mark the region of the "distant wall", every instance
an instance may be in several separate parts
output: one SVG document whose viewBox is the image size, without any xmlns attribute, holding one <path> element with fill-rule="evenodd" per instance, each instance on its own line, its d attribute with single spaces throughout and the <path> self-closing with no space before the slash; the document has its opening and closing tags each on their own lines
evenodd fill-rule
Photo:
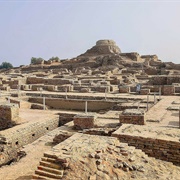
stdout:
<svg viewBox="0 0 180 180">
<path fill-rule="evenodd" d="M 75 110 L 84 111 L 85 109 L 85 100 L 74 99 L 72 100 L 64 99 L 50 98 L 46 98 L 46 105 L 52 108 L 57 109 Z M 105 109 L 109 109 L 116 105 L 116 102 L 110 101 L 104 101 L 90 100 L 87 102 L 88 110 L 89 111 L 97 111 Z M 41 98 L 34 98 L 30 97 L 29 100 L 30 102 L 37 103 L 43 103 L 43 99 Z"/>
<path fill-rule="evenodd" d="M 150 82 L 154 85 L 172 85 L 174 83 L 180 83 L 180 79 L 179 76 L 153 76 L 150 80 Z"/>
</svg>

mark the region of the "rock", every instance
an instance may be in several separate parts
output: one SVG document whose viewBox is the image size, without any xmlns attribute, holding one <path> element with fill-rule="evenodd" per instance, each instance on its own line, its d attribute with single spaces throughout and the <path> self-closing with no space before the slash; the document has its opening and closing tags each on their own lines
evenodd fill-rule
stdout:
<svg viewBox="0 0 180 180">
<path fill-rule="evenodd" d="M 118 164 L 114 164 L 113 166 L 114 168 L 118 168 L 119 167 Z"/>
<path fill-rule="evenodd" d="M 122 159 L 118 158 L 116 159 L 118 162 L 122 162 Z"/>
<path fill-rule="evenodd" d="M 92 175 L 89 177 L 89 180 L 96 180 L 96 174 Z"/>
<path fill-rule="evenodd" d="M 96 154 L 93 153 L 89 154 L 90 159 L 91 158 L 94 158 L 96 156 L 94 155 Z"/>
<path fill-rule="evenodd" d="M 98 165 L 100 165 L 102 162 L 102 160 L 97 160 L 96 163 Z"/>
<path fill-rule="evenodd" d="M 100 171 L 104 171 L 104 166 L 101 164 L 97 166 L 97 169 Z"/>
<path fill-rule="evenodd" d="M 97 171 L 96 173 L 97 177 L 96 175 L 96 180 L 111 180 L 109 176 L 105 173 L 104 173 L 101 171 Z"/>
<path fill-rule="evenodd" d="M 135 178 L 137 177 L 133 174 L 132 176 L 131 174 L 131 178 Z"/>
<path fill-rule="evenodd" d="M 95 154 L 95 158 L 98 159 L 102 158 L 101 157 L 101 155 L 99 154 Z"/>
<path fill-rule="evenodd" d="M 132 165 L 133 170 L 137 170 L 139 168 L 135 165 Z"/>
<path fill-rule="evenodd" d="M 143 168 L 138 169 L 139 172 L 145 172 L 145 169 Z"/>
<path fill-rule="evenodd" d="M 57 161 L 63 163 L 67 163 L 67 160 L 63 158 L 57 158 Z"/>
<path fill-rule="evenodd" d="M 101 153 L 103 151 L 99 150 L 96 150 L 97 153 Z"/>
<path fill-rule="evenodd" d="M 63 163 L 62 166 L 63 168 L 67 169 L 69 167 L 69 163 Z"/>
<path fill-rule="evenodd" d="M 120 153 L 124 156 L 128 156 L 128 152 L 122 152 Z"/>
<path fill-rule="evenodd" d="M 133 156 L 128 159 L 130 162 L 134 162 L 135 161 L 135 157 Z"/>
<path fill-rule="evenodd" d="M 126 167 L 121 168 L 124 170 L 122 171 L 128 172 L 130 170 L 128 169 L 130 168 Z"/>
</svg>

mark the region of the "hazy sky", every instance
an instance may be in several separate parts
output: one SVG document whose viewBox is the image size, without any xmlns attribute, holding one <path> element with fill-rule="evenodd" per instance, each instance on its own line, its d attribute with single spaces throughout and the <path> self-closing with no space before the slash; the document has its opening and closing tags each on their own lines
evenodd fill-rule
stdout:
<svg viewBox="0 0 180 180">
<path fill-rule="evenodd" d="M 0 0 L 0 63 L 4 61 L 11 62 L 15 67 L 24 64 L 29 64 L 31 57 L 41 57 L 45 59 L 49 59 L 53 56 L 57 56 L 61 59 L 75 57 L 95 45 L 96 41 L 100 39 L 113 39 L 121 49 L 122 52 L 137 52 L 141 54 L 157 54 L 159 58 L 164 61 L 172 61 L 176 63 L 180 63 L 180 1 L 114 1 L 97 1 L 93 0 L 85 1 L 67 1 L 55 0 L 50 1 L 40 0 Z"/>
</svg>

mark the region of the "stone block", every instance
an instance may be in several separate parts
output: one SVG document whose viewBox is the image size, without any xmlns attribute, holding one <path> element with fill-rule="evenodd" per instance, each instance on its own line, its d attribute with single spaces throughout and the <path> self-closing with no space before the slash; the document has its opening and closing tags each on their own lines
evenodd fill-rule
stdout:
<svg viewBox="0 0 180 180">
<path fill-rule="evenodd" d="M 141 89 L 140 92 L 141 95 L 148 95 L 150 93 L 150 89 Z"/>
<path fill-rule="evenodd" d="M 144 117 L 144 112 L 140 110 L 136 109 L 127 109 L 125 110 L 124 110 L 122 114 L 119 115 L 119 119 L 120 123 L 132 124 L 143 125 L 145 124 Z"/>
<path fill-rule="evenodd" d="M 129 93 L 130 91 L 130 87 L 128 86 L 120 86 L 119 88 L 119 92 L 122 93 Z"/>
<path fill-rule="evenodd" d="M 17 104 L 11 104 L 7 105 L 0 105 L 0 130 L 5 129 L 11 127 L 15 124 L 15 122 L 19 117 L 19 108 Z"/>
<path fill-rule="evenodd" d="M 85 129 L 94 128 L 95 126 L 96 118 L 97 118 L 96 114 L 92 113 L 86 113 L 88 114 L 83 113 L 85 114 L 79 114 L 75 115 L 73 120 L 74 122 L 74 126 L 78 129 Z"/>
<path fill-rule="evenodd" d="M 175 87 L 172 85 L 164 85 L 162 88 L 162 94 L 165 95 L 174 95 L 175 91 Z"/>
</svg>

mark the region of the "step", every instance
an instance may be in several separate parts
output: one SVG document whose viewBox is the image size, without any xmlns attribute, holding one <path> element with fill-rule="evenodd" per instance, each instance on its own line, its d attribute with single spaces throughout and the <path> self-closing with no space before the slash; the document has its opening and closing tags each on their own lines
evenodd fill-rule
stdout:
<svg viewBox="0 0 180 180">
<path fill-rule="evenodd" d="M 58 175 L 63 175 L 63 170 L 59 170 L 47 167 L 43 166 L 38 166 L 38 169 L 41 170 L 45 171 Z"/>
<path fill-rule="evenodd" d="M 55 163 L 56 161 L 56 159 L 52 158 L 42 157 L 41 160 L 44 161 Z"/>
<path fill-rule="evenodd" d="M 58 175 L 51 173 L 41 170 L 36 170 L 35 173 L 36 174 L 50 178 L 59 179 L 60 179 L 64 176 L 62 175 Z"/>
<path fill-rule="evenodd" d="M 47 152 L 45 154 L 44 152 L 44 157 L 52 158 L 56 159 L 58 157 L 55 155 L 51 154 Z"/>
<path fill-rule="evenodd" d="M 32 180 L 54 180 L 54 178 L 48 178 L 48 177 L 36 174 L 32 175 Z"/>
<path fill-rule="evenodd" d="M 60 165 L 53 163 L 45 161 L 40 161 L 40 165 L 43 166 L 56 169 L 61 170 L 62 169 Z"/>
</svg>

